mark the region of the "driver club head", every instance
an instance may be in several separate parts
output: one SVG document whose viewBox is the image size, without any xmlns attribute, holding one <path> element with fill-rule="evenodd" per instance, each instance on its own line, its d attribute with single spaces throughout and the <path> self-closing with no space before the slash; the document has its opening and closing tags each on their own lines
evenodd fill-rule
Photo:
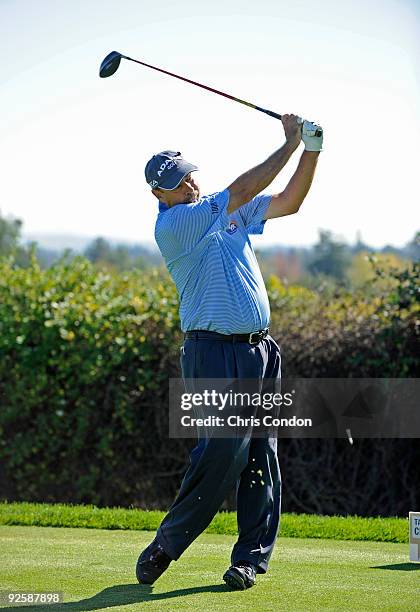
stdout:
<svg viewBox="0 0 420 612">
<path fill-rule="evenodd" d="M 107 55 L 102 62 L 100 66 L 99 75 L 102 79 L 110 76 L 114 74 L 117 70 L 120 64 L 121 59 L 122 55 L 119 52 L 113 51 Z"/>
</svg>

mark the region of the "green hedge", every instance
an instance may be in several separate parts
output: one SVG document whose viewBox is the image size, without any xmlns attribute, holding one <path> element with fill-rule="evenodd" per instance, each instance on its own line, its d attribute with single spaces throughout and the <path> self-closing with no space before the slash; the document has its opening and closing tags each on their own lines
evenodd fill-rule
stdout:
<svg viewBox="0 0 420 612">
<path fill-rule="evenodd" d="M 283 348 L 283 371 L 290 376 L 315 377 L 414 377 L 418 375 L 419 365 L 417 345 L 419 337 L 419 265 L 414 265 L 401 272 L 392 270 L 385 275 L 381 269 L 376 269 L 376 280 L 368 283 L 358 291 L 350 292 L 338 288 L 315 292 L 302 287 L 286 287 L 275 277 L 271 277 L 268 282 L 270 300 L 272 312 L 272 324 L 273 334 Z"/>
<path fill-rule="evenodd" d="M 177 359 L 181 340 L 178 330 L 177 301 L 172 286 L 156 273 L 144 274 L 133 272 L 128 275 L 110 275 L 97 270 L 83 258 L 71 262 L 65 261 L 43 272 L 35 263 L 29 269 L 16 269 L 4 262 L 0 269 L 0 454 L 6 488 L 19 498 L 53 501 L 59 498 L 80 501 L 93 501 L 139 494 L 150 486 L 149 477 L 144 468 L 150 463 L 148 443 L 157 435 L 152 429 L 153 415 L 166 399 L 168 375 L 178 373 Z"/>
<path fill-rule="evenodd" d="M 16 268 L 11 260 L 0 261 L 0 486 L 3 499 L 164 507 L 171 501 L 184 471 L 191 442 L 167 439 L 167 409 L 168 377 L 179 376 L 179 348 L 181 344 L 176 293 L 167 273 L 133 271 L 124 275 L 100 271 L 83 258 L 64 259 L 48 270 L 41 270 L 34 260 L 27 269 Z M 418 288 L 415 268 L 393 276 L 379 295 L 371 288 L 354 295 L 338 291 L 332 295 L 284 285 L 272 277 L 268 283 L 272 312 L 272 335 L 280 342 L 283 354 L 283 374 L 303 376 L 414 376 L 416 371 L 416 320 L 418 316 Z M 319 487 L 320 469 L 315 456 L 299 474 L 301 488 L 291 497 L 284 496 L 287 510 L 347 513 L 406 514 L 407 495 L 411 503 L 416 500 L 408 489 L 399 497 L 401 506 L 383 503 L 380 510 L 375 509 L 375 492 L 366 491 L 356 480 L 353 484 L 363 494 L 364 507 L 342 507 L 346 499 L 331 501 L 331 492 Z M 305 449 L 322 442 L 321 456 L 327 447 L 340 458 L 341 441 L 283 441 L 281 447 L 289 481 L 296 485 L 292 458 Z M 375 454 L 366 444 L 361 452 L 372 458 Z M 378 446 L 382 464 L 374 469 L 389 469 L 383 462 L 384 453 Z M 351 462 L 362 459 L 353 449 Z M 416 450 L 408 450 L 409 463 Z M 392 464 L 395 454 L 387 458 Z"/>
</svg>

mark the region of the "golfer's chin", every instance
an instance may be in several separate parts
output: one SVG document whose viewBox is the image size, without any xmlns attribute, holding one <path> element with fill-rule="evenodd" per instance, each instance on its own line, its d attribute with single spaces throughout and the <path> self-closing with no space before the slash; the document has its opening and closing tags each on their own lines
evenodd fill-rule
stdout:
<svg viewBox="0 0 420 612">
<path fill-rule="evenodd" d="M 186 203 L 193 203 L 198 201 L 199 199 L 199 191 L 192 193 L 187 195 L 185 202 Z"/>
</svg>

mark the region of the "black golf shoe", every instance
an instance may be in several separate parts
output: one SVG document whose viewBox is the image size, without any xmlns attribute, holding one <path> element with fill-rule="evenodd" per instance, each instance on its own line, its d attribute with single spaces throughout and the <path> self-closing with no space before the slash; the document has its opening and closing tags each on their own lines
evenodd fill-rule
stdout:
<svg viewBox="0 0 420 612">
<path fill-rule="evenodd" d="M 165 552 L 159 542 L 155 539 L 139 556 L 136 567 L 136 576 L 140 584 L 153 584 L 163 573 L 168 567 L 172 560 Z"/>
<path fill-rule="evenodd" d="M 255 584 L 256 578 L 257 568 L 248 562 L 244 561 L 240 561 L 229 568 L 223 576 L 223 579 L 228 586 L 236 590 L 244 590 L 251 587 Z"/>
</svg>

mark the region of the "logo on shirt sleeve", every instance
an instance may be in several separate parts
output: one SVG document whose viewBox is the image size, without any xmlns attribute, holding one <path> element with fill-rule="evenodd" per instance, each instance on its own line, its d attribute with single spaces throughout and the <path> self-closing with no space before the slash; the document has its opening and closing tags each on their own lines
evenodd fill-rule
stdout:
<svg viewBox="0 0 420 612">
<path fill-rule="evenodd" d="M 230 221 L 229 224 L 229 229 L 226 230 L 228 234 L 232 234 L 236 232 L 238 228 L 238 226 L 235 221 Z"/>
</svg>

